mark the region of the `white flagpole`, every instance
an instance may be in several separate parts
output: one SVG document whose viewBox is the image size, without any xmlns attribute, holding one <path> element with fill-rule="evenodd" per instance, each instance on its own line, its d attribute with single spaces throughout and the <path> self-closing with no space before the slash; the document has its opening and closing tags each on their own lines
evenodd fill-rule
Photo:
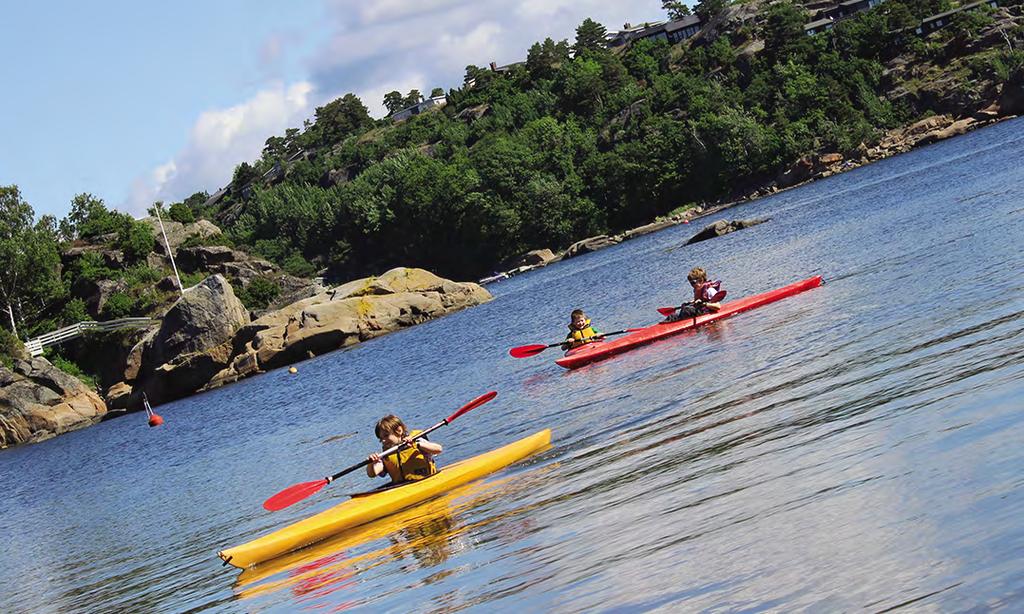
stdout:
<svg viewBox="0 0 1024 614">
<path fill-rule="evenodd" d="M 181 295 L 184 296 L 184 289 L 179 276 L 174 259 L 173 254 L 168 241 L 159 211 L 161 207 L 157 206 L 153 208 L 156 213 L 161 230 L 168 256 L 170 260 Z"/>
</svg>

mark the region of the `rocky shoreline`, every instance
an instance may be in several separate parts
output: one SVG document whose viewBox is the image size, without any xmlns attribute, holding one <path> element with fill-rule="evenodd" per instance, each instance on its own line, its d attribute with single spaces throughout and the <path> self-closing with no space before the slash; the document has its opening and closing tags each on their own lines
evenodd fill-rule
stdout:
<svg viewBox="0 0 1024 614">
<path fill-rule="evenodd" d="M 356 280 L 303 299 L 252 320 L 225 277 L 216 273 L 188 291 L 166 312 L 158 328 L 151 329 L 128 353 L 121 381 L 107 388 L 105 401 L 76 378 L 62 372 L 43 358 L 20 357 L 12 370 L 0 366 L 0 447 L 36 442 L 99 422 L 110 410 L 140 411 L 144 393 L 153 406 L 214 388 L 433 319 L 492 299 L 491 294 L 477 284 L 452 282 L 421 269 L 396 267 L 380 276 Z"/>
<path fill-rule="evenodd" d="M 694 207 L 683 212 L 615 235 L 599 235 L 578 241 L 563 251 L 556 253 L 549 249 L 534 250 L 518 258 L 509 270 L 478 280 L 483 285 L 541 268 L 556 262 L 616 245 L 624 241 L 674 226 L 717 214 L 727 209 L 888 158 L 943 140 L 965 134 L 978 128 L 1017 118 L 1024 110 L 1024 87 L 1018 86 L 1012 91 L 1000 91 L 998 98 L 990 105 L 974 115 L 957 119 L 950 115 L 939 115 L 928 117 L 908 126 L 890 130 L 881 137 L 876 145 L 869 147 L 863 144 L 854 152 L 846 154 L 835 152 L 803 157 L 772 180 L 724 202 Z M 753 225 L 756 220 L 718 220 L 701 229 L 686 244 L 692 243 Z"/>
</svg>

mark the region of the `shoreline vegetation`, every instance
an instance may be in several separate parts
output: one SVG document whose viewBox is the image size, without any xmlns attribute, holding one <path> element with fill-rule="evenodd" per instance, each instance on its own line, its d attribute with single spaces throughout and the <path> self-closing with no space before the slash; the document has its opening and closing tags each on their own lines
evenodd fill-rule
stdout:
<svg viewBox="0 0 1024 614">
<path fill-rule="evenodd" d="M 112 408 L 135 407 L 142 389 L 158 402 L 202 389 L 205 385 L 343 346 L 373 328 L 341 325 L 350 308 L 314 306 L 369 297 L 323 298 L 386 271 L 425 269 L 436 273 L 412 301 L 387 317 L 401 327 L 447 312 L 446 291 L 488 299 L 447 279 L 491 280 L 601 248 L 965 132 L 1024 112 L 1024 20 L 1020 0 L 960 6 L 947 0 L 891 0 L 836 21 L 825 32 L 807 34 L 820 3 L 710 1 L 698 3 L 699 31 L 681 42 L 638 37 L 615 47 L 605 27 L 587 18 L 577 29 L 574 42 L 547 39 L 531 46 L 523 62 L 486 68 L 469 65 L 459 88 L 385 95 L 390 116 L 376 121 L 351 93 L 322 106 L 303 126 L 269 138 L 259 159 L 239 164 L 229 185 L 170 204 L 156 203 L 141 221 L 110 209 L 94 194 L 77 195 L 66 218 L 37 217 L 16 186 L 0 186 L 0 298 L 0 426 L 30 416 L 52 432 L 67 430 L 74 412 L 84 426 L 90 397 L 64 418 L 46 423 L 46 409 L 84 395 L 67 381 L 44 373 L 49 365 L 100 392 Z M 164 319 L 187 305 L 171 267 L 171 254 L 181 272 L 181 286 L 206 292 L 233 315 L 203 348 L 183 343 L 178 353 L 152 348 L 157 330 L 94 335 L 46 349 L 43 357 L 28 361 L 23 341 L 77 322 L 144 316 Z M 253 324 L 285 316 L 331 329 L 308 348 L 257 361 Z M 170 387 L 160 377 L 185 368 L 187 385 Z M 681 3 L 664 2 L 670 17 L 687 20 Z M 25 400 L 26 380 L 47 390 Z M 948 14 L 941 23 L 929 17 L 966 6 L 972 9 Z M 155 215 L 163 217 L 168 237 L 165 247 Z M 407 292 L 393 287 L 381 296 Z M 170 332 L 162 345 L 175 346 Z"/>
</svg>

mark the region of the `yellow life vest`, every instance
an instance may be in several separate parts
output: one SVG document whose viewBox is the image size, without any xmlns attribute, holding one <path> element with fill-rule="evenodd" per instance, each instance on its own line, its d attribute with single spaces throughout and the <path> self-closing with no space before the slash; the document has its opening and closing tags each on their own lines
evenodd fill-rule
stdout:
<svg viewBox="0 0 1024 614">
<path fill-rule="evenodd" d="M 415 444 L 387 457 L 385 467 L 391 480 L 396 483 L 421 480 L 436 473 L 436 466 L 431 457 L 423 453 Z M 409 433 L 410 438 L 414 437 L 423 431 L 414 430 Z"/>
<path fill-rule="evenodd" d="M 571 347 L 577 347 L 584 344 L 592 342 L 594 338 L 598 335 L 597 331 L 591 326 L 591 319 L 586 319 L 584 329 L 574 329 L 570 323 L 569 327 L 570 331 L 566 338 Z"/>
</svg>

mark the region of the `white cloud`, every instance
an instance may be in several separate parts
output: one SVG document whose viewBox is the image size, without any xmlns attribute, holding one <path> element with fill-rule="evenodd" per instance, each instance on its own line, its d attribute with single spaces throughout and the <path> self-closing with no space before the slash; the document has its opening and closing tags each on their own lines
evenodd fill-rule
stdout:
<svg viewBox="0 0 1024 614">
<path fill-rule="evenodd" d="M 438 40 L 438 55 L 445 65 L 454 66 L 465 65 L 465 58 L 496 57 L 500 50 L 500 38 L 503 28 L 499 24 L 492 22 L 483 22 L 464 35 L 444 33 Z M 448 84 L 452 86 L 462 84 Z"/>
<path fill-rule="evenodd" d="M 377 0 L 373 2 L 353 2 L 349 0 L 334 0 L 333 4 L 337 10 L 347 12 L 356 11 L 360 17 L 361 23 L 367 24 L 385 21 L 393 22 L 399 20 L 403 20 L 460 5 L 470 4 L 473 0 L 420 0 L 413 2 L 406 0 Z"/>
<path fill-rule="evenodd" d="M 268 137 L 282 134 L 286 128 L 299 126 L 312 114 L 314 85 L 304 81 L 287 86 L 277 84 L 261 91 L 245 102 L 228 108 L 208 111 L 201 114 L 193 126 L 187 146 L 169 161 L 134 181 L 125 208 L 133 214 L 142 214 L 155 200 L 177 201 L 199 190 L 215 191 L 230 180 L 234 168 L 243 161 L 252 160 L 259 156 Z"/>
</svg>

